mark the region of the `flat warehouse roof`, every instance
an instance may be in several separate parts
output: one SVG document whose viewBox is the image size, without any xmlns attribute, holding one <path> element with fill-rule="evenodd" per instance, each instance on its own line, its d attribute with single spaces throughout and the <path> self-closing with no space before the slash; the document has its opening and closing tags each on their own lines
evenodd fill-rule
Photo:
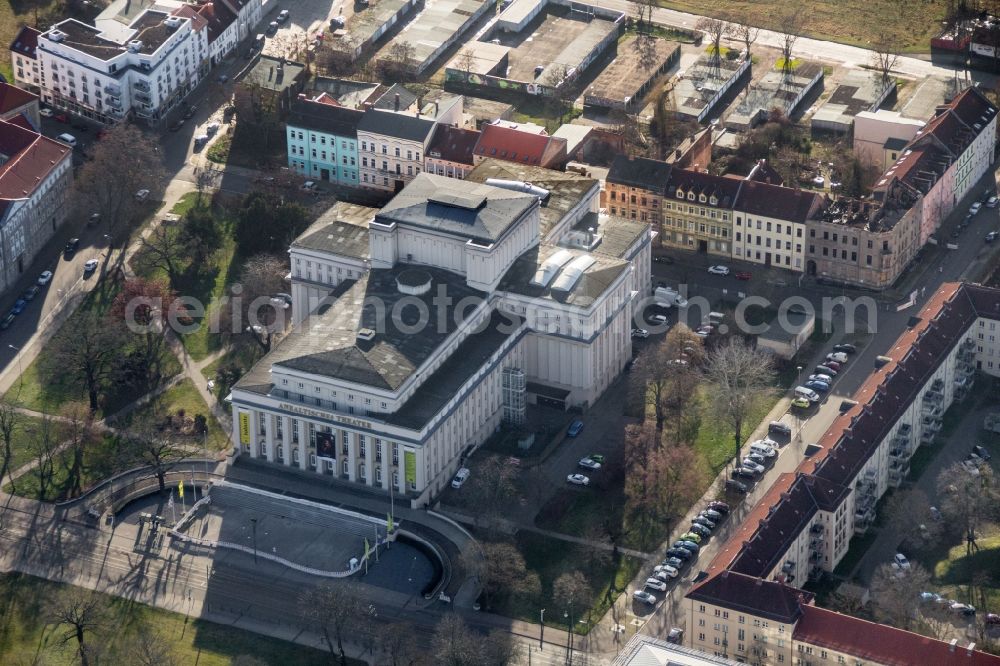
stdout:
<svg viewBox="0 0 1000 666">
<path fill-rule="evenodd" d="M 586 95 L 617 101 L 633 96 L 653 77 L 657 75 L 662 67 L 680 47 L 677 43 L 661 39 L 647 40 L 639 40 L 635 35 L 631 35 L 618 45 L 617 56 L 601 73 L 586 92 Z"/>
<path fill-rule="evenodd" d="M 617 28 L 615 23 L 599 18 L 588 21 L 549 14 L 533 32 L 522 31 L 526 38 L 512 41 L 510 36 L 502 34 L 497 35 L 503 44 L 514 47 L 510 54 L 510 68 L 508 78 L 519 81 L 535 81 L 535 66 L 544 66 L 543 73 L 536 78 L 539 83 L 546 83 L 546 76 L 553 67 L 562 66 L 569 68 L 578 67 L 584 58 L 591 53 L 596 45 Z"/>
<path fill-rule="evenodd" d="M 485 4 L 487 0 L 427 0 L 424 9 L 391 40 L 390 44 L 407 43 L 413 47 L 414 60 L 422 64 L 467 24 Z"/>
</svg>

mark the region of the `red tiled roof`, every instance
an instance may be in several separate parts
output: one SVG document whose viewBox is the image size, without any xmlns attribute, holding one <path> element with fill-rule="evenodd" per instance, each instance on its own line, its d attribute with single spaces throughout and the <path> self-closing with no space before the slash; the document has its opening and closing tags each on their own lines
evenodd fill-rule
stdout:
<svg viewBox="0 0 1000 666">
<path fill-rule="evenodd" d="M 10 45 L 10 50 L 15 53 L 34 59 L 36 55 L 38 36 L 42 33 L 38 30 L 29 26 L 23 26 L 20 30 Z"/>
<path fill-rule="evenodd" d="M 61 161 L 72 150 L 67 146 L 13 123 L 0 120 L 0 153 L 8 159 L 0 167 L 0 199 L 19 199 L 27 197 Z"/>
<path fill-rule="evenodd" d="M 888 666 L 912 666 L 917 663 L 938 666 L 1000 666 L 1000 657 L 976 650 L 969 650 L 969 640 L 952 647 L 949 643 L 881 624 L 875 623 L 813 606 L 803 606 L 801 618 L 794 629 L 793 640 L 853 656 L 860 659 Z"/>
<path fill-rule="evenodd" d="M 208 21 L 193 7 L 189 5 L 183 5 L 171 12 L 172 15 L 190 19 L 192 23 L 192 28 L 195 32 L 199 32 L 208 25 Z"/>
<path fill-rule="evenodd" d="M 210 2 L 198 7 L 197 12 L 207 21 L 209 30 L 209 42 L 212 42 L 220 36 L 236 19 L 236 15 L 225 5 L 221 3 Z"/>
<path fill-rule="evenodd" d="M 545 133 L 536 133 L 516 127 L 502 121 L 496 121 L 484 127 L 474 150 L 475 154 L 484 157 L 491 157 L 536 166 L 550 167 L 550 147 L 553 143 L 560 142 L 565 145 L 565 139 L 557 139 Z"/>
<path fill-rule="evenodd" d="M 0 82 L 0 115 L 18 108 L 32 101 L 38 101 L 38 96 L 30 92 L 7 83 Z"/>
<path fill-rule="evenodd" d="M 473 151 L 480 138 L 480 132 L 476 130 L 471 130 L 439 124 L 436 129 L 426 151 L 427 156 L 455 163 L 473 165 Z"/>
<path fill-rule="evenodd" d="M 325 92 L 324 92 L 319 95 L 311 100 L 313 102 L 322 104 L 330 106 L 339 107 L 343 106 L 337 99 Z"/>
</svg>

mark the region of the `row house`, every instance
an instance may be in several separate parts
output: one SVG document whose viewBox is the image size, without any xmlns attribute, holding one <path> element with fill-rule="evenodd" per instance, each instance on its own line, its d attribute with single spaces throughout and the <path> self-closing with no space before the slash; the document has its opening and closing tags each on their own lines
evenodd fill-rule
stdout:
<svg viewBox="0 0 1000 666">
<path fill-rule="evenodd" d="M 483 126 L 479 139 L 474 149 L 474 160 L 476 165 L 489 158 L 515 162 L 526 165 L 552 169 L 561 169 L 567 159 L 567 142 L 565 138 L 552 136 L 542 127 L 533 123 L 520 123 L 503 120 L 496 120 Z"/>
<path fill-rule="evenodd" d="M 435 111 L 430 114 L 400 106 L 396 95 L 396 105 L 391 111 L 378 108 L 367 108 L 357 127 L 361 179 L 359 186 L 390 193 L 400 191 L 424 169 L 427 150 L 437 124 L 458 125 L 462 122 L 462 97 L 456 97 L 443 104 L 429 106 Z"/>
<path fill-rule="evenodd" d="M 288 167 L 305 178 L 356 188 L 360 182 L 358 147 L 358 126 L 365 113 L 330 103 L 328 98 L 321 96 L 311 101 L 302 95 L 292 103 L 286 123 Z"/>
<path fill-rule="evenodd" d="M 687 595 L 691 647 L 759 664 L 820 663 L 809 658 L 822 654 L 847 655 L 863 664 L 900 663 L 848 629 L 861 620 L 814 608 L 801 585 L 835 569 L 847 552 L 852 536 L 865 533 L 872 525 L 879 499 L 891 488 L 899 486 L 909 473 L 909 462 L 917 448 L 937 439 L 946 409 L 969 394 L 978 370 L 998 377 L 996 330 L 1000 319 L 1000 290 L 962 283 L 946 283 L 910 321 L 908 329 L 901 335 L 817 444 L 816 453 L 802 461 L 794 472 L 783 474 L 747 515 Z M 910 650 L 919 651 L 921 641 L 932 643 L 931 639 L 902 632 L 896 637 Z M 742 626 L 768 628 L 772 631 L 741 632 Z M 930 647 L 948 652 L 947 642 Z M 810 614 L 822 624 L 809 623 Z"/>
<path fill-rule="evenodd" d="M 64 221 L 68 212 L 67 198 L 72 178 L 72 149 L 37 132 L 22 114 L 8 120 L 0 120 L 0 276 L 2 289 L 9 289 L 32 262 Z"/>
<path fill-rule="evenodd" d="M 425 172 L 464 180 L 466 176 L 474 167 L 474 149 L 480 137 L 480 131 L 456 127 L 450 125 L 438 124 L 434 130 L 434 134 L 425 153 Z"/>
<path fill-rule="evenodd" d="M 10 45 L 12 69 L 14 80 L 17 86 L 35 92 L 40 92 L 40 67 L 37 55 L 38 38 L 42 32 L 31 26 L 23 26 L 19 31 Z"/>
<path fill-rule="evenodd" d="M 619 154 L 614 158 L 605 180 L 606 196 L 605 206 L 611 215 L 649 223 L 659 230 L 662 220 L 662 212 L 672 169 L 672 165 L 662 161 Z"/>
<path fill-rule="evenodd" d="M 733 252 L 733 209 L 744 181 L 740 179 L 717 176 L 700 171 L 672 169 L 667 185 L 667 194 L 664 204 L 661 238 L 664 246 L 695 251 L 699 253 L 731 257 Z"/>
<path fill-rule="evenodd" d="M 813 192 L 789 188 L 748 179 L 742 183 L 733 210 L 734 223 L 733 232 L 733 257 L 762 265 L 779 267 L 799 272 L 804 271 L 806 235 L 807 224 L 816 219 L 824 205 L 824 198 Z"/>
<path fill-rule="evenodd" d="M 42 99 L 47 105 L 104 123 L 115 123 L 131 112 L 143 119 L 158 121 L 199 83 L 202 75 L 201 63 L 208 58 L 207 31 L 195 29 L 195 19 L 148 8 L 139 14 L 124 28 L 109 33 L 74 19 L 63 20 L 38 36 L 36 55 L 39 67 L 37 82 Z"/>
</svg>

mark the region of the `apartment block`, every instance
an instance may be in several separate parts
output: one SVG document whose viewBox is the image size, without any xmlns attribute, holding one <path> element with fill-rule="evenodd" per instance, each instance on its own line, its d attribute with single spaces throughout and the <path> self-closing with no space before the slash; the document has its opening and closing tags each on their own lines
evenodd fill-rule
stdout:
<svg viewBox="0 0 1000 666">
<path fill-rule="evenodd" d="M 288 167 L 306 178 L 357 188 L 360 181 L 357 129 L 364 112 L 329 103 L 323 95 L 309 101 L 302 95 L 292 103 L 286 125 Z"/>
<path fill-rule="evenodd" d="M 610 214 L 633 220 L 651 223 L 656 229 L 662 224 L 665 197 L 673 166 L 662 161 L 619 154 L 614 158 L 605 181 L 607 208 Z"/>
<path fill-rule="evenodd" d="M 727 541 L 687 594 L 690 646 L 726 657 L 762 664 L 858 663 L 862 664 L 951 663 L 999 664 L 1000 658 L 981 652 L 871 623 L 815 607 L 812 598 L 799 586 L 827 572 L 832 572 L 848 551 L 851 536 L 865 533 L 873 523 L 878 500 L 888 489 L 899 486 L 909 473 L 909 461 L 918 447 L 935 442 L 948 407 L 970 394 L 977 370 L 998 377 L 996 329 L 1000 319 L 1000 290 L 964 283 L 947 283 L 911 318 L 908 328 L 892 346 L 821 439 L 814 454 L 802 461 L 794 472 L 782 474 Z M 934 655 L 932 661 L 907 662 L 901 655 Z"/>
</svg>

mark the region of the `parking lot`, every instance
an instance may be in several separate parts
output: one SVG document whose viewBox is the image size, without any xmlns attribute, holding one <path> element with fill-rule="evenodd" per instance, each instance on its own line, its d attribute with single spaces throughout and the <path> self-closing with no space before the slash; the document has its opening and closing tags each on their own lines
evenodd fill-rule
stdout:
<svg viewBox="0 0 1000 666">
<path fill-rule="evenodd" d="M 345 21 L 354 14 L 355 4 L 350 0 L 337 0 L 332 3 L 328 0 L 286 0 L 282 2 L 272 2 L 273 7 L 265 17 L 259 29 L 265 36 L 265 45 L 263 51 L 265 55 L 303 58 L 302 54 L 311 42 L 321 33 L 324 40 L 329 38 L 330 28 L 330 19 L 337 16 L 343 17 Z M 278 23 L 279 12 L 285 9 L 289 11 L 288 19 Z M 272 22 L 278 22 L 277 30 L 272 32 L 268 25 Z"/>
</svg>

